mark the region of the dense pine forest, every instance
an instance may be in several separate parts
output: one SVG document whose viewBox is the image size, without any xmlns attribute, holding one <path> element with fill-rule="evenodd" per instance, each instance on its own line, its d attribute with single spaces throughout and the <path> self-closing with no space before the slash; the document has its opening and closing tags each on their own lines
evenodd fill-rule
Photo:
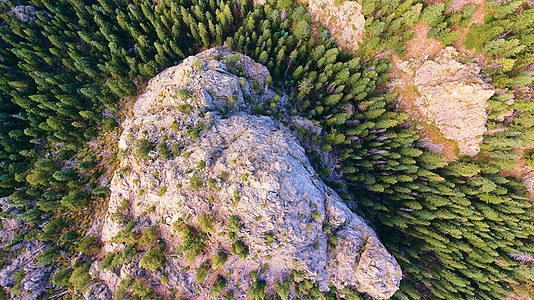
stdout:
<svg viewBox="0 0 534 300">
<path fill-rule="evenodd" d="M 369 220 L 386 247 L 402 266 L 403 279 L 394 299 L 504 299 L 513 293 L 533 298 L 534 275 L 534 214 L 523 183 L 514 177 L 503 177 L 501 171 L 515 168 L 521 156 L 510 150 L 534 143 L 534 103 L 532 97 L 534 50 L 534 10 L 527 1 L 498 1 L 486 3 L 485 25 L 471 24 L 464 46 L 490 58 L 484 72 L 499 91 L 489 101 L 487 126 L 493 133 L 484 136 L 481 152 L 475 157 L 463 156 L 452 162 L 419 146 L 419 135 L 409 127 L 406 114 L 394 110 L 397 95 L 386 88 L 392 66 L 388 54 L 404 55 L 406 42 L 413 37 L 412 25 L 423 21 L 433 28 L 428 34 L 448 46 L 457 38 L 456 28 L 467 26 L 475 6 L 466 6 L 458 12 L 445 11 L 445 3 L 431 4 L 422 1 L 364 0 L 362 13 L 366 16 L 365 34 L 359 50 L 352 54 L 336 46 L 335 40 L 323 26 L 315 26 L 305 7 L 288 0 L 269 1 L 264 5 L 253 5 L 252 1 L 206 0 L 19 0 L 0 1 L 0 197 L 5 197 L 2 220 L 22 220 L 20 231 L 12 241 L 4 241 L 0 265 L 9 266 L 13 247 L 24 240 L 40 240 L 48 247 L 36 257 L 41 265 L 49 264 L 56 270 L 46 298 L 56 294 L 63 299 L 80 299 L 74 290 L 83 291 L 91 279 L 88 268 L 101 246 L 94 233 L 88 231 L 110 195 L 104 179 L 117 167 L 117 148 L 105 141 L 119 130 L 126 104 L 140 94 L 147 81 L 159 72 L 204 49 L 220 45 L 249 56 L 269 69 L 273 79 L 268 84 L 275 90 L 288 95 L 291 103 L 284 108 L 274 99 L 269 105 L 256 107 L 256 113 L 282 119 L 288 115 L 301 115 L 323 128 L 321 136 L 302 128 L 293 128 L 323 179 L 340 193 L 357 213 Z M 157 299 L 150 286 L 129 281 L 121 284 L 119 299 Z M 291 281 L 289 288 L 303 299 L 335 299 L 343 295 L 334 293 L 317 293 L 314 286 Z M 278 295 L 266 295 L 255 285 L 252 299 L 288 299 L 282 283 Z M 338 161 L 341 168 L 329 168 L 324 157 Z M 344 292 L 345 299 L 364 299 L 356 292 Z M 532 154 L 526 150 L 523 160 L 532 165 Z M 10 299 L 8 290 L 0 290 L 0 298 Z M 127 253 L 112 263 L 121 264 L 129 257 Z M 503 120 L 497 117 L 508 110 L 514 112 Z M 16 282 L 9 293 L 22 289 Z"/>
</svg>

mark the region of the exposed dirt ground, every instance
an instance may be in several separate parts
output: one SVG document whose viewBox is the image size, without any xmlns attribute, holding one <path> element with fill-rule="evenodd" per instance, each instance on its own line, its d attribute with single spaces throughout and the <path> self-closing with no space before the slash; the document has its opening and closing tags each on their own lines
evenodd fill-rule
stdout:
<svg viewBox="0 0 534 300">
<path fill-rule="evenodd" d="M 476 54 L 474 50 L 468 50 L 462 45 L 465 41 L 468 32 L 471 25 L 476 23 L 476 24 L 480 25 L 484 24 L 484 17 L 487 13 L 484 8 L 485 4 L 485 0 L 455 0 L 453 4 L 446 11 L 455 11 L 459 10 L 468 5 L 478 5 L 473 14 L 471 18 L 471 21 L 467 27 L 463 28 L 456 27 L 453 29 L 461 32 L 458 38 L 452 45 L 459 51 L 475 58 L 481 64 L 487 63 L 491 59 L 484 55 L 480 54 Z"/>
</svg>

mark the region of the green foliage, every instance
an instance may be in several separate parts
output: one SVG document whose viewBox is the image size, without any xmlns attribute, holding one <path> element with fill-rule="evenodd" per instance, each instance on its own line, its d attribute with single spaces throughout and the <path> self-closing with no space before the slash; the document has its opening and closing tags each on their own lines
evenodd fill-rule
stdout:
<svg viewBox="0 0 534 300">
<path fill-rule="evenodd" d="M 199 170 L 201 170 L 205 168 L 206 164 L 207 163 L 203 160 L 200 160 L 197 165 L 196 168 Z"/>
<path fill-rule="evenodd" d="M 252 299 L 256 300 L 265 299 L 266 294 L 265 293 L 266 281 L 264 280 L 257 280 L 253 282 L 253 283 L 249 288 L 247 295 L 248 296 Z"/>
<path fill-rule="evenodd" d="M 69 282 L 74 285 L 75 288 L 79 291 L 84 292 L 88 288 L 90 284 L 91 278 L 89 274 L 89 269 L 91 265 L 91 262 L 87 262 L 75 268 L 74 269 L 69 279 Z"/>
<path fill-rule="evenodd" d="M 154 147 L 151 143 L 151 142 L 146 139 L 141 139 L 136 142 L 136 144 L 135 153 L 136 157 L 143 159 L 150 159 L 149 152 L 153 150 L 155 148 Z"/>
<path fill-rule="evenodd" d="M 158 155 L 160 158 L 165 159 L 169 157 L 170 153 L 165 142 L 163 142 L 157 145 Z"/>
<path fill-rule="evenodd" d="M 228 260 L 228 256 L 226 252 L 222 250 L 220 250 L 212 257 L 213 267 L 216 271 L 217 270 L 223 267 L 227 261 Z"/>
<path fill-rule="evenodd" d="M 222 275 L 218 275 L 215 282 L 210 289 L 210 291 L 209 293 L 211 298 L 217 298 L 222 295 L 223 291 L 226 286 L 227 281 L 226 280 Z"/>
<path fill-rule="evenodd" d="M 175 121 L 173 121 L 171 125 L 171 129 L 174 131 L 179 131 L 180 129 L 179 124 Z"/>
<path fill-rule="evenodd" d="M 67 242 L 72 242 L 76 241 L 79 237 L 78 233 L 75 231 L 70 231 L 66 232 L 60 236 L 60 241 Z"/>
<path fill-rule="evenodd" d="M 195 274 L 196 282 L 199 284 L 203 284 L 205 280 L 209 274 L 209 271 L 211 267 L 211 261 L 209 260 L 205 260 L 196 270 L 196 276 Z"/>
<path fill-rule="evenodd" d="M 525 149 L 523 155 L 522 159 L 527 167 L 534 168 L 534 149 Z"/>
<path fill-rule="evenodd" d="M 201 233 L 197 233 L 193 228 L 186 224 L 181 224 L 175 223 L 175 227 L 176 231 L 180 234 L 182 243 L 179 250 L 186 252 L 189 257 L 193 258 L 200 254 L 204 251 L 205 247 L 205 236 Z"/>
<path fill-rule="evenodd" d="M 247 245 L 241 240 L 237 240 L 231 247 L 231 253 L 238 256 L 244 260 L 248 257 L 249 253 L 249 249 Z"/>
<path fill-rule="evenodd" d="M 308 39 L 312 31 L 310 25 L 305 21 L 300 21 L 296 23 L 294 31 L 294 35 L 299 39 Z"/>
<path fill-rule="evenodd" d="M 163 196 L 164 196 L 167 189 L 167 188 L 168 187 L 165 186 L 161 187 L 158 193 L 158 196 L 162 197 Z"/>
<path fill-rule="evenodd" d="M 194 191 L 198 192 L 202 187 L 204 183 L 203 182 L 198 174 L 193 174 L 190 179 L 189 184 L 191 190 Z"/>
<path fill-rule="evenodd" d="M 425 23 L 433 27 L 437 26 L 444 18 L 444 12 L 445 4 L 443 3 L 436 3 L 438 4 L 429 5 L 423 9 L 423 10 L 420 17 L 420 21 Z"/>
<path fill-rule="evenodd" d="M 141 266 L 144 268 L 155 271 L 159 268 L 163 267 L 165 263 L 165 246 L 163 242 L 160 242 L 155 248 L 151 249 L 148 250 L 143 256 L 140 262 Z"/>
<path fill-rule="evenodd" d="M 88 256 L 94 255 L 99 246 L 99 240 L 93 235 L 89 235 L 84 239 L 76 245 L 76 251 L 80 253 L 82 253 Z"/>
<path fill-rule="evenodd" d="M 54 246 L 48 248 L 36 256 L 37 263 L 40 265 L 44 265 L 49 264 L 55 261 L 59 258 L 60 254 L 60 251 L 63 249 L 59 246 Z"/>
<path fill-rule="evenodd" d="M 52 279 L 52 283 L 57 286 L 67 286 L 70 284 L 69 280 L 73 271 L 73 269 L 71 268 L 65 268 L 67 269 L 62 269 L 56 273 Z"/>
<path fill-rule="evenodd" d="M 192 95 L 187 89 L 181 89 L 177 91 L 176 96 L 183 101 L 185 101 L 189 98 L 193 96 Z"/>
<path fill-rule="evenodd" d="M 229 231 L 232 232 L 239 232 L 242 227 L 243 229 L 243 225 L 239 216 L 236 216 L 234 215 L 229 217 L 226 225 Z"/>
<path fill-rule="evenodd" d="M 392 49 L 402 56 L 406 48 L 403 42 L 414 36 L 410 28 L 420 20 L 433 26 L 429 34 L 447 45 L 456 39 L 455 25 L 466 26 L 475 7 L 469 4 L 461 12 L 446 12 L 445 5 L 410 1 L 362 1 L 362 11 L 366 20 L 364 41 L 356 57 L 337 48 L 325 29 L 317 28 L 317 38 L 311 36 L 309 15 L 292 1 L 274 1 L 265 6 L 223 1 L 197 2 L 156 1 L 150 4 L 138 0 L 127 4 L 113 0 L 82 4 L 70 1 L 31 1 L 38 11 L 35 22 L 22 22 L 8 13 L 3 13 L 0 43 L 0 121 L 0 197 L 9 196 L 10 207 L 21 213 L 15 217 L 29 224 L 52 219 L 38 239 L 51 243 L 71 240 L 66 224 L 85 228 L 86 224 L 73 221 L 52 223 L 54 216 L 70 216 L 69 211 L 78 210 L 82 220 L 88 214 L 91 196 L 85 189 L 99 195 L 84 174 L 79 174 L 63 160 L 80 161 L 86 141 L 94 139 L 100 128 L 107 130 L 116 126 L 115 119 L 101 116 L 104 108 L 115 114 L 119 97 L 136 95 L 138 84 L 205 46 L 226 41 L 228 46 L 265 64 L 274 78 L 270 85 L 289 91 L 287 100 L 292 113 L 304 116 L 323 129 L 321 134 L 308 137 L 334 159 L 339 168 L 327 169 L 321 166 L 319 147 L 309 150 L 310 157 L 317 156 L 314 167 L 332 179 L 341 177 L 347 184 L 338 186 L 345 198 L 372 222 L 383 242 L 403 267 L 404 282 L 396 296 L 400 299 L 503 299 L 511 286 L 532 284 L 532 277 L 523 265 L 510 259 L 510 254 L 528 252 L 532 235 L 532 214 L 524 197 L 524 186 L 516 180 L 499 176 L 498 170 L 516 167 L 511 149 L 529 144 L 534 138 L 534 118 L 529 89 L 533 79 L 531 72 L 534 10 L 522 1 L 486 2 L 484 24 L 472 24 L 464 45 L 490 57 L 485 73 L 495 88 L 505 92 L 490 99 L 487 127 L 504 131 L 485 136 L 478 159 L 464 158 L 448 166 L 441 156 L 416 149 L 419 137 L 402 125 L 405 118 L 394 110 L 395 94 L 381 92 L 392 66 L 389 62 L 373 58 Z M 193 256 L 203 252 L 205 236 L 190 227 L 180 227 L 183 251 Z M 156 298 L 144 281 L 122 281 L 116 299 L 124 299 L 128 296 Z M 52 262 L 62 255 L 72 256 L 67 242 L 64 249 L 53 245 L 36 257 L 39 264 Z M 129 245 L 123 252 L 105 256 L 104 261 L 111 268 L 128 260 L 136 250 Z M 296 293 L 319 299 L 317 288 L 306 279 L 295 285 Z M 80 291 L 89 279 L 78 264 L 69 279 Z M 148 159 L 153 146 L 146 140 L 136 142 L 134 152 L 138 158 Z M 261 113 L 282 114 L 274 98 Z M 262 298 L 261 281 L 255 281 L 250 298 Z M 240 226 L 228 224 L 229 237 L 236 241 Z M 199 138 L 203 126 L 186 129 L 190 138 Z M 179 91 L 176 96 L 184 102 L 194 98 L 188 91 Z M 239 240 L 232 248 L 232 253 L 243 253 L 246 246 Z M 239 56 L 227 57 L 229 69 L 235 70 Z M 94 165 L 82 163 L 77 169 L 83 173 L 91 172 Z M 191 115 L 193 107 L 183 102 L 177 109 Z M 199 177 L 189 183 L 197 192 L 203 184 Z M 131 232 L 124 232 L 118 240 L 131 240 Z M 502 121 L 496 118 L 503 112 L 514 112 Z M 344 291 L 346 298 L 360 299 L 359 295 Z M 158 153 L 168 157 L 168 149 L 158 146 Z M 92 181 L 106 171 L 91 173 Z M 180 154 L 180 147 L 172 145 L 171 151 Z M 1 4 L 4 12 L 14 3 Z M 529 152 L 523 158 L 529 163 Z M 200 68 L 198 59 L 193 65 Z"/>
<path fill-rule="evenodd" d="M 275 288 L 276 292 L 280 297 L 282 300 L 286 300 L 288 299 L 291 292 L 292 283 L 290 279 L 288 277 L 286 280 L 279 282 L 275 283 Z"/>
<path fill-rule="evenodd" d="M 320 222 L 321 220 L 322 222 L 322 218 L 321 215 L 318 210 L 313 210 L 312 212 L 312 216 L 315 220 Z"/>
<path fill-rule="evenodd" d="M 139 239 L 139 244 L 151 247 L 156 241 L 160 237 L 160 233 L 158 228 L 157 226 L 153 226 L 143 231 L 143 233 Z"/>
<path fill-rule="evenodd" d="M 76 210 L 84 208 L 89 204 L 90 198 L 89 194 L 87 192 L 83 191 L 75 191 L 71 192 L 62 198 L 61 203 L 63 206 L 72 210 Z"/>
<path fill-rule="evenodd" d="M 201 226 L 203 231 L 207 233 L 215 233 L 214 222 L 217 220 L 209 214 L 205 213 L 204 213 L 199 217 L 198 222 L 200 226 Z"/>
</svg>

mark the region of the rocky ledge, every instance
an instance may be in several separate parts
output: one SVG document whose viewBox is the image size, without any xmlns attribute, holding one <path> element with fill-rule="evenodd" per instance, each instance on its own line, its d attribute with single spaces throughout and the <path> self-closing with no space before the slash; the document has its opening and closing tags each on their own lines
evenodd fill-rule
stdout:
<svg viewBox="0 0 534 300">
<path fill-rule="evenodd" d="M 267 282 L 267 288 L 286 277 L 293 270 L 314 281 L 323 292 L 334 286 L 340 291 L 347 287 L 363 292 L 376 299 L 390 298 L 398 288 L 402 274 L 399 266 L 363 219 L 350 211 L 338 194 L 323 182 L 310 164 L 303 148 L 289 129 L 271 117 L 251 114 L 259 107 L 285 101 L 268 87 L 269 71 L 246 56 L 220 49 L 211 49 L 184 60 L 180 65 L 167 69 L 152 79 L 133 107 L 133 114 L 122 125 L 124 130 L 120 139 L 121 164 L 112 181 L 109 207 L 102 234 L 106 252 L 121 251 L 126 244 L 117 242 L 117 234 L 124 231 L 128 221 L 116 215 L 138 220 L 133 232 L 139 232 L 156 224 L 167 249 L 165 264 L 155 271 L 143 270 L 138 259 L 134 259 L 116 275 L 97 270 L 97 275 L 114 292 L 118 286 L 118 279 L 129 275 L 134 278 L 157 279 L 166 276 L 165 286 L 188 298 L 205 299 L 218 273 L 227 277 L 226 289 L 232 289 L 236 297 L 245 294 L 252 281 L 251 271 Z M 204 226 L 206 242 L 202 254 L 185 260 L 182 237 L 172 229 L 184 223 L 200 233 L 200 223 L 205 224 L 207 215 L 214 227 Z M 228 261 L 220 268 L 213 267 L 202 283 L 195 282 L 195 269 L 221 251 L 228 255 Z M 247 246 L 248 253 L 240 253 L 235 249 L 235 240 Z M 229 230 L 229 219 L 239 219 L 242 226 Z"/>
<path fill-rule="evenodd" d="M 460 54 L 451 47 L 446 47 L 434 60 L 427 60 L 422 63 L 418 60 L 400 61 L 396 62 L 396 66 L 404 73 L 404 77 L 392 81 L 392 86 L 401 92 L 400 100 L 413 102 L 413 110 L 410 114 L 416 116 L 417 120 L 432 124 L 438 129 L 445 139 L 455 142 L 459 149 L 459 155 L 468 155 L 473 156 L 479 153 L 482 136 L 486 130 L 485 126 L 487 119 L 486 109 L 487 105 L 486 101 L 495 93 L 491 85 L 485 82 L 480 73 L 481 69 L 476 63 L 462 63 Z M 437 148 L 430 143 L 426 143 L 432 152 L 440 152 L 442 148 Z M 405 94 L 409 90 L 415 91 L 415 97 L 411 99 L 411 94 Z M 423 140 L 426 138 L 423 133 Z"/>
</svg>

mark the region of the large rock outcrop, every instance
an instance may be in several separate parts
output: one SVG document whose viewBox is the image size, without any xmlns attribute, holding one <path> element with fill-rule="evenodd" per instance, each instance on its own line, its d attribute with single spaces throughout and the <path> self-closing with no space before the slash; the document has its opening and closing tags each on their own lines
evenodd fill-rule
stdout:
<svg viewBox="0 0 534 300">
<path fill-rule="evenodd" d="M 117 223 L 112 216 L 114 212 L 124 210 L 125 200 L 129 205 L 129 215 L 140 220 L 138 224 L 158 224 L 169 249 L 180 244 L 179 236 L 172 233 L 172 224 L 181 218 L 193 225 L 202 213 L 212 214 L 218 222 L 204 255 L 198 257 L 191 270 L 185 268 L 188 264 L 181 255 L 168 256 L 163 272 L 169 275 L 168 287 L 204 298 L 208 289 L 194 285 L 194 268 L 221 249 L 230 250 L 231 243 L 225 234 L 224 222 L 232 215 L 239 216 L 244 226 L 238 234 L 249 248 L 250 253 L 246 260 L 230 255 L 228 262 L 218 273 L 225 275 L 237 296 L 245 293 L 250 280 L 246 274 L 268 264 L 268 269 L 262 276 L 270 286 L 293 270 L 302 271 L 306 278 L 315 280 L 322 290 L 328 290 L 331 282 L 340 290 L 347 286 L 365 293 L 376 299 L 389 298 L 398 288 L 402 274 L 399 266 L 363 219 L 350 211 L 336 192 L 323 183 L 310 164 L 304 150 L 289 129 L 273 118 L 250 114 L 253 109 L 278 101 L 283 104 L 284 98 L 277 95 L 263 84 L 269 75 L 268 70 L 246 56 L 219 49 L 211 49 L 184 60 L 180 65 L 167 69 L 151 80 L 133 108 L 133 115 L 123 123 L 124 130 L 119 143 L 122 155 L 121 167 L 112 180 L 109 208 L 102 233 L 106 251 L 118 251 L 124 246 L 113 243 L 113 238 L 125 225 Z M 140 158 L 135 155 L 137 141 L 145 139 L 155 145 L 164 143 L 175 151 L 168 158 L 162 145 L 147 153 L 152 159 Z M 121 275 L 138 273 L 130 267 L 121 269 Z M 212 272 L 207 281 L 214 281 L 216 271 Z M 134 261 L 134 269 L 140 266 Z"/>
<path fill-rule="evenodd" d="M 394 89 L 400 93 L 400 101 L 409 103 L 404 103 L 408 108 L 408 113 L 419 121 L 426 122 L 436 127 L 445 139 L 456 142 L 459 149 L 459 155 L 467 155 L 474 156 L 479 152 L 483 134 L 486 130 L 486 102 L 495 92 L 490 85 L 485 82 L 480 74 L 481 69 L 476 63 L 462 63 L 459 58 L 459 54 L 451 47 L 447 47 L 434 59 L 421 62 L 415 60 L 405 61 L 396 61 L 396 67 L 404 74 L 391 82 Z M 427 142 L 430 150 L 439 152 L 439 148 Z M 412 95 L 413 89 L 417 94 Z"/>
<path fill-rule="evenodd" d="M 356 1 L 330 0 L 308 0 L 308 10 L 313 20 L 319 23 L 329 30 L 330 34 L 335 38 L 338 46 L 353 51 L 359 48 L 358 44 L 361 40 L 363 36 L 365 28 L 365 18 L 361 11 L 362 7 L 360 3 Z"/>
</svg>

